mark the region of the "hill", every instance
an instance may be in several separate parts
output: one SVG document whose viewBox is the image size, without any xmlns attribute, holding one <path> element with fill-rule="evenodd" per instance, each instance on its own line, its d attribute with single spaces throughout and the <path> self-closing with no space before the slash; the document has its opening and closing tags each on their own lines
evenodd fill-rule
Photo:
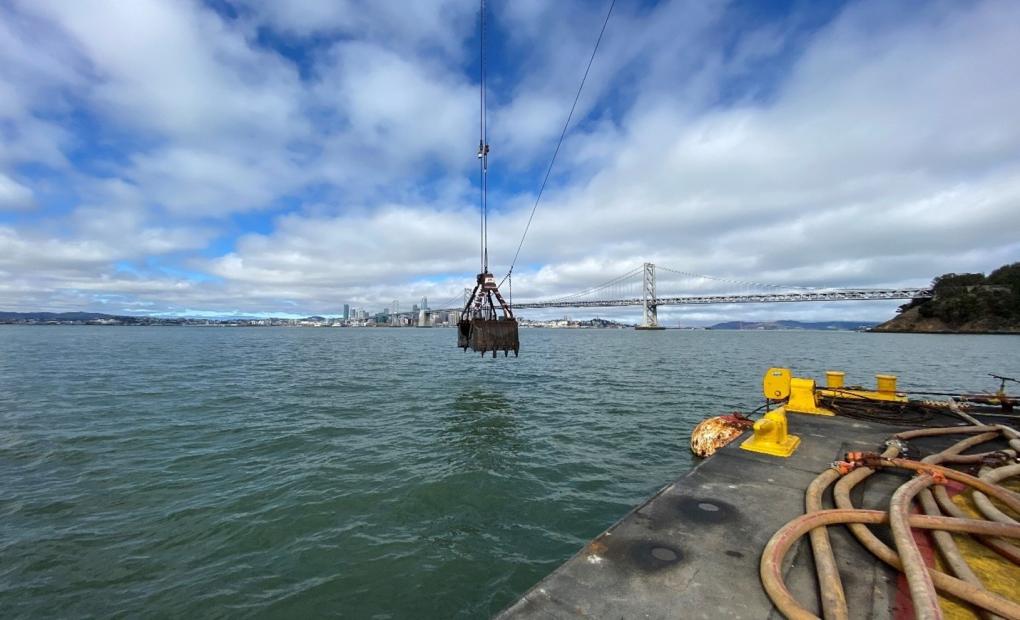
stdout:
<svg viewBox="0 0 1020 620">
<path fill-rule="evenodd" d="M 872 329 L 877 332 L 960 333 L 1020 333 L 1020 262 L 1000 267 L 986 276 L 980 273 L 945 274 L 933 279 L 934 298 L 925 300 L 913 300 L 899 308 L 898 316 Z"/>
</svg>

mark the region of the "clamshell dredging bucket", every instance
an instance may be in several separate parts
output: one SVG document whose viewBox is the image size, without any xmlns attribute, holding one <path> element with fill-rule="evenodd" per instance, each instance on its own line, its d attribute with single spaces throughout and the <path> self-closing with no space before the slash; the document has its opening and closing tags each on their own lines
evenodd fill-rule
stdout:
<svg viewBox="0 0 1020 620">
<path fill-rule="evenodd" d="M 491 351 L 495 357 L 497 351 L 503 351 L 506 357 L 512 350 L 517 357 L 519 350 L 518 322 L 513 318 L 499 318 L 497 319 L 476 319 L 458 322 L 458 346 L 466 350 L 469 346 L 473 351 L 484 354 Z"/>
</svg>

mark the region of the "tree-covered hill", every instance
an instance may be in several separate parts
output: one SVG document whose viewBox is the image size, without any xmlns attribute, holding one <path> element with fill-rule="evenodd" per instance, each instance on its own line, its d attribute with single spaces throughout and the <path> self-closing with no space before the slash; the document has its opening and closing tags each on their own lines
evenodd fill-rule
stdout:
<svg viewBox="0 0 1020 620">
<path fill-rule="evenodd" d="M 999 268 L 986 275 L 979 273 L 945 274 L 933 279 L 934 298 L 927 300 L 914 300 L 900 307 L 897 317 L 876 327 L 873 331 L 942 332 L 977 333 L 1001 332 L 1020 333 L 1020 261 Z"/>
</svg>

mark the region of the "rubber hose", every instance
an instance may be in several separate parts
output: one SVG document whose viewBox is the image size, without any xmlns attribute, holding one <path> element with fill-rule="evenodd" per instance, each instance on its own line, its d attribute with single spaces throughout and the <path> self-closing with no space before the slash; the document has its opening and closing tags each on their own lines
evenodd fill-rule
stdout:
<svg viewBox="0 0 1020 620">
<path fill-rule="evenodd" d="M 1017 605 L 966 582 L 931 568 L 931 577 L 936 588 L 981 608 L 1010 617 L 1009 613 L 1003 613 L 1003 602 L 1009 605 Z M 866 526 L 859 523 L 849 523 L 847 526 L 861 544 L 882 561 L 897 569 L 903 569 L 896 552 L 875 536 Z M 833 495 L 836 505 L 841 509 L 854 509 L 849 494 L 855 486 L 872 474 L 874 470 L 862 467 L 855 470 L 844 476 L 835 485 Z M 887 456 L 899 452 L 895 446 L 890 446 L 882 456 Z M 981 592 L 986 595 L 977 596 L 974 592 Z M 990 603 L 989 597 L 996 597 Z"/>
<path fill-rule="evenodd" d="M 974 491 L 973 496 L 974 503 L 987 519 L 1005 523 L 1017 523 L 1017 521 L 1003 512 L 994 505 L 985 494 L 978 491 Z M 994 484 L 1000 481 L 1011 477 L 1020 475 L 1020 464 L 1017 464 L 993 469 L 989 468 L 981 470 L 979 478 L 989 483 Z M 1020 515 L 1020 509 L 1016 511 Z"/>
<path fill-rule="evenodd" d="M 977 587 L 984 587 L 983 583 L 964 558 L 951 534 L 944 531 L 933 531 L 931 535 L 939 551 L 950 570 L 956 577 Z M 971 460 L 975 457 L 982 458 L 992 453 L 987 452 L 975 455 L 959 455 L 965 450 L 997 437 L 999 432 L 989 432 L 963 440 L 936 454 L 931 455 L 921 460 L 925 463 L 938 464 L 946 462 L 958 462 Z M 931 489 L 925 489 L 920 492 L 919 497 L 924 513 L 933 516 L 942 516 Z M 1004 620 L 1000 617 L 985 610 L 981 610 L 981 616 L 987 620 Z M 967 518 L 966 514 L 953 514 L 958 518 Z M 945 491 L 941 485 L 935 489 Z"/>
<path fill-rule="evenodd" d="M 845 620 L 850 616 L 844 590 L 829 537 L 827 528 L 816 528 L 810 531 L 811 546 L 818 578 L 823 615 L 827 620 Z M 947 427 L 927 429 L 919 429 L 898 434 L 896 438 L 905 440 L 918 437 L 970 433 L 982 433 L 961 441 L 939 454 L 947 456 L 955 455 L 969 448 L 995 438 L 1000 434 L 998 430 L 988 432 L 988 426 L 979 425 L 970 427 Z M 806 513 L 822 510 L 822 496 L 826 488 L 839 477 L 839 472 L 830 468 L 815 478 L 809 486 L 805 496 Z"/>
<path fill-rule="evenodd" d="M 948 532 L 935 530 L 930 533 L 949 570 L 958 578 L 977 587 L 985 588 L 984 584 L 972 569 L 960 552 L 952 535 Z M 918 496 L 925 514 L 932 516 L 941 516 L 941 513 L 930 489 L 924 489 Z M 1001 620 L 1002 617 L 980 609 L 981 616 L 987 620 Z"/>
<path fill-rule="evenodd" d="M 997 455 L 1007 455 L 1011 457 L 1015 456 L 1017 452 L 1011 450 L 1001 450 L 991 451 L 975 454 L 950 456 L 939 462 L 943 463 L 964 464 L 972 464 L 981 463 L 990 457 Z"/>
<path fill-rule="evenodd" d="M 909 522 L 909 512 L 914 496 L 936 483 L 931 475 L 923 474 L 900 486 L 894 493 L 890 502 L 889 515 L 894 542 L 903 567 L 914 608 L 915 618 L 919 620 L 941 620 L 943 616 L 939 605 L 937 592 L 928 574 L 927 566 L 913 537 Z"/>
<path fill-rule="evenodd" d="M 1000 430 L 996 427 L 977 423 L 970 426 L 927 428 L 901 432 L 893 435 L 893 439 L 907 440 L 920 437 L 936 436 L 958 434 L 968 434 L 981 433 Z"/>
<path fill-rule="evenodd" d="M 810 541 L 818 578 L 823 617 L 827 620 L 849 620 L 849 610 L 826 526 L 810 530 Z M 805 497 L 806 514 L 822 511 L 822 494 L 839 476 L 839 471 L 830 468 L 815 478 L 808 487 Z"/>
<path fill-rule="evenodd" d="M 880 460 L 881 466 L 898 468 L 927 474 L 929 470 L 942 473 L 945 477 L 968 485 L 975 489 L 993 497 L 1001 501 L 1008 507 L 1020 514 L 1020 496 L 1004 488 L 950 468 L 939 465 L 927 464 L 908 459 L 894 458 L 884 458 Z"/>
<path fill-rule="evenodd" d="M 792 620 L 806 620 L 818 618 L 799 604 L 789 591 L 784 582 L 782 572 L 783 561 L 793 544 L 808 531 L 816 527 L 837 524 L 867 524 L 876 525 L 889 523 L 889 515 L 882 511 L 855 509 L 835 509 L 807 514 L 792 520 L 775 533 L 764 548 L 760 565 L 761 578 L 767 594 L 781 613 Z M 907 520 L 911 527 L 1000 536 L 1020 537 L 1020 527 L 978 520 L 910 515 Z M 1020 617 L 1020 605 L 985 590 L 951 578 L 960 584 L 959 593 L 952 592 L 959 597 L 1007 617 Z"/>
<path fill-rule="evenodd" d="M 977 536 L 978 540 L 997 553 L 1016 564 L 1020 564 L 1020 547 L 1014 545 L 1004 540 L 996 538 Z M 969 518 L 970 516 L 956 505 L 949 496 L 944 486 L 938 486 L 933 489 L 933 494 L 939 506 L 944 513 L 950 516 L 958 518 Z"/>
</svg>

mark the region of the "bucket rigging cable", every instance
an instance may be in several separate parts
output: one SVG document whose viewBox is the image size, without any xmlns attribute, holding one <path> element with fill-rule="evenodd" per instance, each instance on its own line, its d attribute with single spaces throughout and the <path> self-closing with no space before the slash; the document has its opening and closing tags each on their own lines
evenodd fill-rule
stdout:
<svg viewBox="0 0 1020 620">
<path fill-rule="evenodd" d="M 485 0 L 480 0 L 480 86 L 479 101 L 480 105 L 479 126 L 479 143 L 477 156 L 479 160 L 480 170 L 480 183 L 481 187 L 480 196 L 481 273 L 486 273 L 488 269 L 487 238 L 487 160 L 489 149 L 487 141 L 486 78 L 486 48 L 485 43 L 486 35 Z"/>
<path fill-rule="evenodd" d="M 486 19 L 485 0 L 480 0 L 479 37 L 479 83 L 479 137 L 478 152 L 480 180 L 480 267 L 475 286 L 465 302 L 458 325 L 458 346 L 465 350 L 469 348 L 482 354 L 491 351 L 495 358 L 497 351 L 503 351 L 506 357 L 511 350 L 517 356 L 519 352 L 518 324 L 510 306 L 498 290 L 504 283 L 508 283 L 508 291 L 512 291 L 512 272 L 517 261 L 569 127 L 613 10 L 616 0 L 611 1 L 583 75 L 532 208 L 526 225 L 506 275 L 498 284 L 489 270 L 487 241 L 488 235 L 487 193 L 488 185 L 488 157 L 490 149 L 487 138 L 486 71 Z"/>
<path fill-rule="evenodd" d="M 510 278 L 532 223 L 536 211 L 539 205 L 554 166 L 557 157 L 568 130 L 586 81 L 609 22 L 616 0 L 611 0 L 610 4 L 595 43 L 565 122 L 541 184 L 519 243 L 507 273 L 499 285 Z"/>
<path fill-rule="evenodd" d="M 480 270 L 473 290 L 465 302 L 458 325 L 458 346 L 465 350 L 469 348 L 483 355 L 491 351 L 494 358 L 498 351 L 503 351 L 506 357 L 512 350 L 517 357 L 519 350 L 518 325 L 511 308 L 502 296 L 493 276 L 489 271 L 487 244 L 487 180 L 489 145 L 487 139 L 486 74 L 486 21 L 485 0 L 480 0 L 479 41 L 480 46 L 479 141 L 477 156 L 479 160 L 480 171 Z"/>
</svg>

